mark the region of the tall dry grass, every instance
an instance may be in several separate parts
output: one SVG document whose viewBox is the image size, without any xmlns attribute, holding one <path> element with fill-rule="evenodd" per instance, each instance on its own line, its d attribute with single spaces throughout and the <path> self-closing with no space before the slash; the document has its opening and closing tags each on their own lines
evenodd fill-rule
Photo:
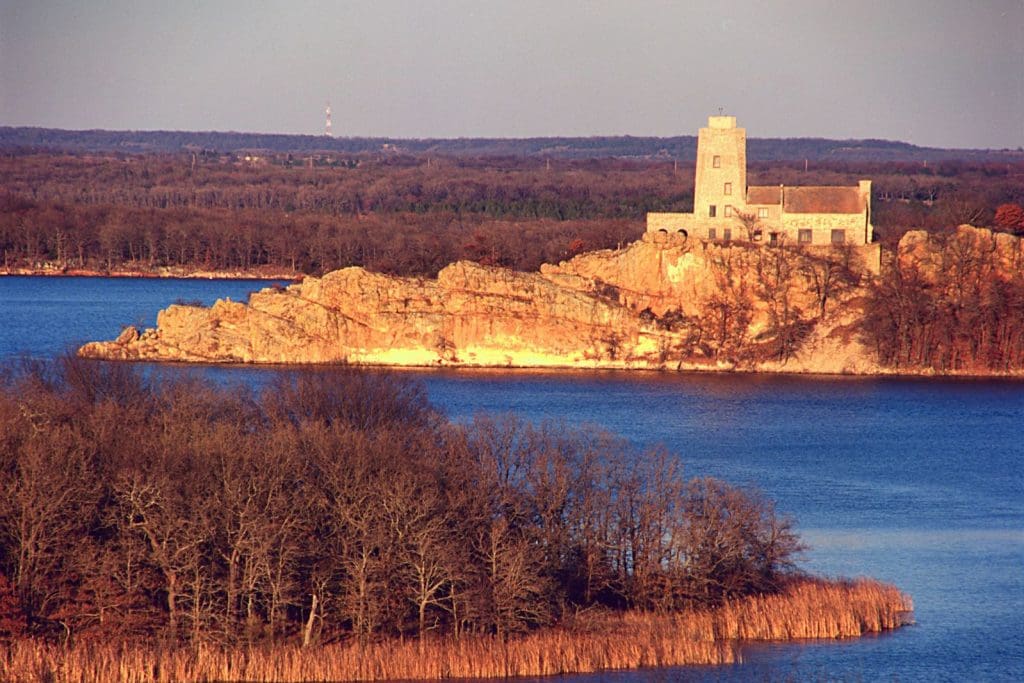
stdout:
<svg viewBox="0 0 1024 683">
<path fill-rule="evenodd" d="M 360 681 L 552 675 L 615 669 L 694 664 L 712 665 L 735 662 L 738 641 L 850 637 L 900 627 L 913 607 L 909 599 L 894 587 L 873 581 L 837 582 L 809 580 L 797 582 L 782 594 L 738 600 L 713 610 L 667 615 L 635 612 L 598 618 L 571 628 L 555 628 L 507 641 L 487 636 L 445 639 L 336 644 L 305 649 L 291 645 L 256 648 L 225 648 L 205 646 L 167 650 L 136 643 L 65 647 L 21 641 L 6 646 L 0 666 L 0 680 L 18 682 L 88 683 L 111 680 L 133 683 L 160 681 Z"/>
<path fill-rule="evenodd" d="M 894 629 L 906 623 L 913 608 L 911 599 L 893 586 L 870 580 L 863 579 L 851 582 L 838 582 L 819 580 L 805 580 L 795 584 L 783 593 L 729 602 L 715 611 L 717 636 L 723 639 L 756 640 L 778 640 L 852 637 Z"/>
</svg>

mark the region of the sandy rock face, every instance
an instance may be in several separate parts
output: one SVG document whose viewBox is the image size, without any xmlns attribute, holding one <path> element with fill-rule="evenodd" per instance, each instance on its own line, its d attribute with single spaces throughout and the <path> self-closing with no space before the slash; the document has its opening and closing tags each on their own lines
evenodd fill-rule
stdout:
<svg viewBox="0 0 1024 683">
<path fill-rule="evenodd" d="M 803 250 L 706 243 L 673 235 L 648 235 L 623 249 L 592 252 L 530 274 L 463 261 L 446 266 L 435 279 L 392 277 L 349 267 L 284 288 L 268 288 L 252 294 L 247 305 L 222 299 L 209 308 L 174 305 L 160 312 L 155 330 L 125 332 L 115 341 L 89 343 L 79 350 L 81 356 L 103 359 L 259 363 L 348 363 L 414 366 L 571 367 L 705 369 L 873 373 L 881 371 L 855 334 L 870 274 L 855 265 L 866 260 L 851 251 L 814 254 Z M 796 348 L 785 360 L 743 352 L 744 345 L 769 347 L 788 330 L 805 329 Z M 927 238 L 909 232 L 900 248 L 901 257 L 934 258 Z M 1020 264 L 1020 240 L 1007 244 L 988 234 L 1001 258 Z"/>
<path fill-rule="evenodd" d="M 930 281 L 935 281 L 940 274 L 953 275 L 959 270 L 967 270 L 980 264 L 994 277 L 1008 279 L 1018 276 L 1024 268 L 1024 240 L 1013 235 L 967 225 L 960 225 L 952 234 L 932 235 L 925 231 L 909 231 L 904 235 L 899 244 L 897 255 L 901 267 L 914 270 Z"/>
<path fill-rule="evenodd" d="M 639 362 L 642 320 L 631 311 L 615 302 L 558 285 L 543 277 L 460 261 L 443 269 L 436 280 L 388 277 L 351 267 L 280 290 L 266 289 L 251 295 L 248 305 L 220 300 L 209 308 L 173 305 L 159 313 L 157 328 L 140 334 L 131 327 L 116 340 L 83 345 L 80 356 L 111 359 L 219 362 L 295 363 L 353 362 L 391 365 L 596 366 L 603 360 Z M 608 344 L 623 349 L 608 351 Z"/>
<path fill-rule="evenodd" d="M 688 244 L 680 239 L 662 238 L 661 242 L 655 242 L 653 237 L 647 236 L 623 250 L 604 250 L 582 254 L 571 260 L 555 266 L 546 264 L 540 269 L 543 276 L 564 286 L 593 291 L 603 285 L 616 288 L 619 302 L 638 311 L 649 307 L 654 314 L 661 315 L 669 309 L 683 310 L 689 313 L 696 313 L 699 300 L 707 296 L 714 287 L 714 281 L 708 278 L 707 246 L 702 243 Z"/>
</svg>

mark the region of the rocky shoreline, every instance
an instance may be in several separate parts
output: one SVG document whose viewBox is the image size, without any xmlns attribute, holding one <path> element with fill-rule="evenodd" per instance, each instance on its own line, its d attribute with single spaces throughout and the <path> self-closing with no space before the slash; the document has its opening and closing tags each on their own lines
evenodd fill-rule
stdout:
<svg viewBox="0 0 1024 683">
<path fill-rule="evenodd" d="M 590 252 L 530 274 L 468 262 L 456 262 L 441 270 L 436 279 L 395 277 L 351 267 L 284 287 L 266 288 L 251 295 L 248 304 L 219 299 L 212 307 L 173 305 L 158 314 L 157 328 L 141 331 L 129 326 L 115 341 L 86 343 L 79 355 L 107 360 L 279 364 L 343 363 L 403 367 L 564 368 L 784 373 L 789 374 L 1015 376 L 1022 373 L 967 370 L 945 373 L 934 370 L 884 367 L 858 333 L 879 259 L 878 246 L 825 250 L 767 248 L 748 244 L 712 243 L 669 235 L 650 234 L 622 249 Z M 963 225 L 958 234 L 997 255 L 1011 271 L 1023 261 L 1021 239 Z M 896 253 L 923 273 L 936 262 L 937 247 L 925 233 L 907 233 Z"/>
<path fill-rule="evenodd" d="M 108 270 L 62 266 L 57 264 L 46 264 L 39 266 L 29 267 L 16 266 L 0 267 L 0 276 L 61 277 L 100 277 L 150 279 L 202 279 L 215 280 L 226 279 L 277 280 L 294 281 L 300 280 L 305 276 L 299 272 L 256 270 L 226 271 L 193 270 L 182 268 L 163 267 L 154 269 L 120 269 Z"/>
</svg>

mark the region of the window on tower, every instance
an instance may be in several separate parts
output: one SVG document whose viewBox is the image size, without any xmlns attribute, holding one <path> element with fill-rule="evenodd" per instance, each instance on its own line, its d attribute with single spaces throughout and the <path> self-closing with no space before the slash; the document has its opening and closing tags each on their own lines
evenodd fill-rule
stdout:
<svg viewBox="0 0 1024 683">
<path fill-rule="evenodd" d="M 724 194 L 727 195 L 731 195 L 732 193 L 732 182 L 728 182 L 724 184 Z"/>
<path fill-rule="evenodd" d="M 721 166 L 721 157 L 718 155 L 714 155 L 713 158 L 713 168 L 720 168 Z"/>
<path fill-rule="evenodd" d="M 710 205 L 709 208 L 709 217 L 716 217 L 717 209 L 718 208 L 714 205 Z"/>
</svg>

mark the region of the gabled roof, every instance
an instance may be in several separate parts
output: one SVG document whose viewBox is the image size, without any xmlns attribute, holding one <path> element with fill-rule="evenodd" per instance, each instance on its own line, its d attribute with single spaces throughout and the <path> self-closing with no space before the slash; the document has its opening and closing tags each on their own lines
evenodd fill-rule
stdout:
<svg viewBox="0 0 1024 683">
<path fill-rule="evenodd" d="M 784 211 L 788 213 L 823 213 L 856 214 L 865 211 L 865 203 L 857 186 L 838 187 L 834 186 L 798 186 L 794 187 L 770 186 L 750 186 L 747 190 L 746 205 L 778 205 L 784 201 Z"/>
<path fill-rule="evenodd" d="M 780 202 L 780 186 L 749 186 L 747 190 L 747 198 L 746 203 L 752 205 L 778 205 Z"/>
<path fill-rule="evenodd" d="M 784 193 L 784 212 L 789 213 L 825 213 L 856 214 L 865 211 L 865 204 L 858 187 L 844 187 L 808 186 L 806 187 L 786 187 Z"/>
</svg>

